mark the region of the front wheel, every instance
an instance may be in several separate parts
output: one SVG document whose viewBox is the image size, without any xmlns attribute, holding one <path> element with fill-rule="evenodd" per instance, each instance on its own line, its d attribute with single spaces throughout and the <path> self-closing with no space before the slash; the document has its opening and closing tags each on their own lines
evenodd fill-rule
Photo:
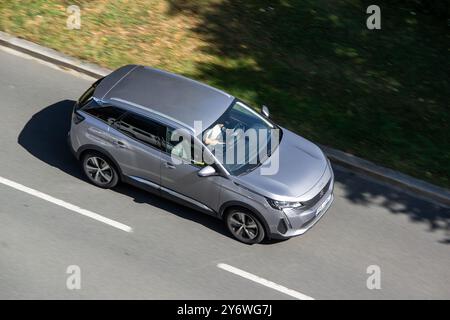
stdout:
<svg viewBox="0 0 450 320">
<path fill-rule="evenodd" d="M 95 152 L 89 152 L 83 157 L 82 164 L 84 172 L 90 182 L 99 187 L 104 188 L 112 188 L 116 186 L 119 180 L 117 171 L 111 161 L 105 156 L 99 153 Z"/>
<path fill-rule="evenodd" d="M 240 241 L 247 244 L 253 244 L 261 242 L 265 238 L 265 233 L 264 228 L 260 221 L 256 218 L 254 214 L 248 211 L 241 209 L 233 209 L 227 214 L 226 219 L 226 224 L 228 229 L 235 238 Z"/>
</svg>

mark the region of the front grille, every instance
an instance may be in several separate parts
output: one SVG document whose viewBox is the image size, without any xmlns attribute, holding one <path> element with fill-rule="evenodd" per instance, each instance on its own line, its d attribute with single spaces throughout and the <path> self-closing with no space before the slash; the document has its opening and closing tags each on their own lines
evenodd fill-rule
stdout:
<svg viewBox="0 0 450 320">
<path fill-rule="evenodd" d="M 308 208 L 312 207 L 318 203 L 323 197 L 327 192 L 330 186 L 331 180 L 331 178 L 327 183 L 321 190 L 318 194 L 311 199 L 306 201 L 302 202 L 303 206 Z"/>
</svg>

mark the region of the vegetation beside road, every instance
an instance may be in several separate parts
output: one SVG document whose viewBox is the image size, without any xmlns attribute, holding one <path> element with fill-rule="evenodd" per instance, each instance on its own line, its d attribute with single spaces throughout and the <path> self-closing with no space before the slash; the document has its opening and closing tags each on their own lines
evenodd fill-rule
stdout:
<svg viewBox="0 0 450 320">
<path fill-rule="evenodd" d="M 323 0 L 252 0 L 244 1 L 222 0 L 78 0 L 36 0 L 30 1 L 10 0 L 0 2 L 0 29 L 4 31 L 61 51 L 68 54 L 112 68 L 131 63 L 145 64 L 179 73 L 203 81 L 232 93 L 256 107 L 265 104 L 269 106 L 273 117 L 284 126 L 316 142 L 331 146 L 445 187 L 450 188 L 450 133 L 449 126 L 450 58 L 450 34 L 447 20 L 416 5 L 416 1 L 378 1 L 382 14 L 382 30 L 366 29 L 366 9 L 369 4 L 358 0 L 327 1 Z M 81 30 L 66 29 L 67 7 L 74 4 L 81 7 Z"/>
</svg>

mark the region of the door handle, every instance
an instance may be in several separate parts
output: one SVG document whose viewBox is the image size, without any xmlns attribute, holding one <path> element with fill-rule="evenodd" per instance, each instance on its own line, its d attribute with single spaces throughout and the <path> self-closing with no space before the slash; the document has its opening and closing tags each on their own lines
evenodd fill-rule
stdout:
<svg viewBox="0 0 450 320">
<path fill-rule="evenodd" d="M 174 169 L 176 168 L 175 165 L 169 162 L 165 162 L 164 165 L 166 168 L 170 169 Z"/>
<path fill-rule="evenodd" d="M 115 143 L 119 148 L 127 148 L 126 144 L 122 141 L 118 140 L 116 140 Z"/>
</svg>

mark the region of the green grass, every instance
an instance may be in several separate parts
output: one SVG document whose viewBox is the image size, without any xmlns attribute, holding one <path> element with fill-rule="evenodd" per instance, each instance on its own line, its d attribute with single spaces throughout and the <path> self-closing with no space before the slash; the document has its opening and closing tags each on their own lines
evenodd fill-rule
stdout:
<svg viewBox="0 0 450 320">
<path fill-rule="evenodd" d="M 450 34 L 446 20 L 418 11 L 411 5 L 414 1 L 400 1 L 396 8 L 387 1 L 378 1 L 382 14 L 382 30 L 370 31 L 365 28 L 365 9 L 370 3 L 356 0 L 338 1 L 316 0 L 248 1 L 214 0 L 176 0 L 166 1 L 158 0 L 30 1 L 10 0 L 0 4 L 0 29 L 78 57 L 112 68 L 129 63 L 140 63 L 180 73 L 201 80 L 230 92 L 257 107 L 264 103 L 270 106 L 272 116 L 284 126 L 314 141 L 340 149 L 383 165 L 448 188 L 450 184 L 449 84 L 450 66 Z M 65 8 L 72 4 L 79 4 L 82 10 L 82 29 L 70 31 L 65 28 L 66 15 Z"/>
</svg>

